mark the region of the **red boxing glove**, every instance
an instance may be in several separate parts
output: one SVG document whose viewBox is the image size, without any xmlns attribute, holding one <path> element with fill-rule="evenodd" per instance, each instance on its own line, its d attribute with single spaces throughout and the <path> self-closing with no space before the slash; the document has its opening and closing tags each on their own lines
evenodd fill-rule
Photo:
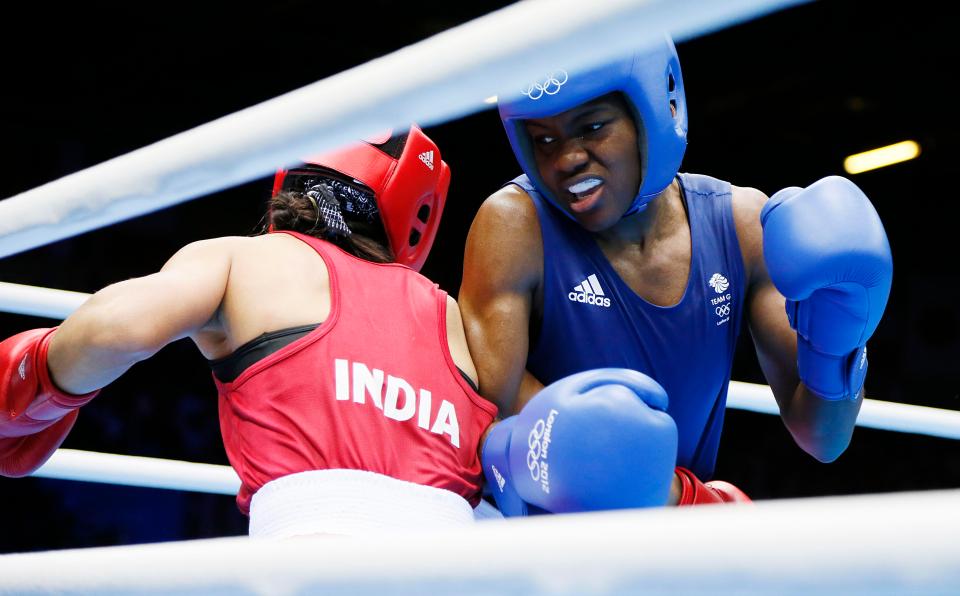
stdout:
<svg viewBox="0 0 960 596">
<path fill-rule="evenodd" d="M 64 393 L 53 384 L 47 365 L 47 351 L 55 329 L 27 330 L 0 343 L 0 476 L 19 477 L 29 475 L 46 462 L 63 441 L 75 422 L 78 408 L 93 399 L 98 391 L 79 396 Z"/>
<path fill-rule="evenodd" d="M 681 494 L 678 506 L 698 505 L 724 503 L 752 503 L 751 499 L 737 487 L 725 481 L 711 481 L 703 484 L 691 471 L 678 466 L 675 471 L 681 482 Z"/>
</svg>

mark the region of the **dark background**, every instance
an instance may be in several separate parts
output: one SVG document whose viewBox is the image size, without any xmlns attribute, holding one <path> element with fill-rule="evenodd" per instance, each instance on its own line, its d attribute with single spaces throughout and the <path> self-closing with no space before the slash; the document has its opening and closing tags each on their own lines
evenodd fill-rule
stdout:
<svg viewBox="0 0 960 596">
<path fill-rule="evenodd" d="M 804 5 L 678 45 L 688 97 L 691 133 L 683 170 L 708 174 L 771 193 L 787 185 L 806 185 L 825 175 L 842 173 L 842 158 L 850 153 L 910 138 L 923 145 L 919 160 L 852 177 L 871 198 L 885 223 L 895 259 L 895 282 L 886 315 L 872 341 L 868 394 L 877 399 L 960 410 L 956 369 L 960 346 L 958 338 L 955 196 L 949 181 L 956 159 L 956 120 L 949 102 L 957 77 L 953 22 L 936 3 L 923 0 L 900 6 L 836 0 Z M 15 194 L 354 66 L 490 11 L 505 3 L 395 2 L 368 0 L 332 8 L 320 2 L 284 0 L 253 8 L 225 2 L 54 6 L 34 2 L 0 18 L 3 88 L 0 98 L 5 155 L 0 197 Z M 0 552 L 132 543 L 243 534 L 247 528 L 231 497 L 30 478 L 0 480 Z M 735 482 L 757 499 L 960 487 L 960 459 L 955 441 L 859 428 L 848 451 L 834 464 L 821 465 L 799 450 L 775 417 L 730 410 L 716 476 Z M 200 238 L 251 233 L 257 225 L 271 184 L 265 179 L 0 261 L 1 281 L 91 292 L 115 281 L 155 272 L 181 245 Z M 86 408 L 64 447 L 226 464 L 219 435 L 214 387 L 202 358 L 189 342 L 178 342 L 133 369 Z M 493 110 L 429 129 L 454 173 L 444 222 L 424 273 L 453 294 L 458 290 L 465 233 L 481 200 L 518 172 Z M 734 379 L 763 382 L 746 332 L 734 368 Z M 0 337 L 53 321 L 0 313 Z"/>
</svg>

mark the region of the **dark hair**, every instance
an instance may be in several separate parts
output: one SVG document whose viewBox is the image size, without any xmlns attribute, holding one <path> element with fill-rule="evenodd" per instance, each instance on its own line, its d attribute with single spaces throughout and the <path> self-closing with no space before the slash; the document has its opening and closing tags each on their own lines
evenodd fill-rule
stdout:
<svg viewBox="0 0 960 596">
<path fill-rule="evenodd" d="M 344 234 L 330 229 L 318 209 L 317 202 L 305 193 L 296 191 L 282 191 L 270 199 L 265 224 L 261 232 L 288 230 L 319 238 L 331 242 L 347 252 L 359 258 L 376 263 L 387 263 L 394 262 L 395 258 L 379 219 L 373 222 L 350 220 L 349 225 L 350 233 Z"/>
</svg>

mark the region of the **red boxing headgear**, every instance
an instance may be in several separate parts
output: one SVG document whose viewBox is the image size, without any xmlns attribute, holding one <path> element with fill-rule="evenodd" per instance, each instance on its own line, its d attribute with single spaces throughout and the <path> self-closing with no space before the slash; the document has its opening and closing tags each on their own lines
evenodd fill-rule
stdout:
<svg viewBox="0 0 960 596">
<path fill-rule="evenodd" d="M 361 182 L 373 191 L 385 232 L 397 263 L 404 264 L 415 270 L 421 269 L 434 242 L 450 182 L 450 168 L 441 159 L 439 148 L 418 126 L 412 125 L 397 156 L 389 154 L 379 147 L 386 144 L 390 137 L 389 133 L 345 148 L 311 157 L 304 161 L 308 164 L 329 169 Z M 276 173 L 273 190 L 274 196 L 283 190 L 288 170 L 282 169 Z"/>
</svg>

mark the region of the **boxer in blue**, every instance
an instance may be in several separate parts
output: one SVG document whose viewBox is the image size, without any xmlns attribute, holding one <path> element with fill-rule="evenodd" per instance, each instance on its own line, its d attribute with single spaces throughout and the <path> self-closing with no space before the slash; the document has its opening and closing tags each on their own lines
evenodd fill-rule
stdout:
<svg viewBox="0 0 960 596">
<path fill-rule="evenodd" d="M 554 512 L 691 502 L 689 493 L 705 490 L 695 477 L 710 478 L 715 465 L 735 344 L 742 320 L 748 324 L 763 372 L 777 399 L 783 421 L 799 446 L 821 462 L 833 461 L 847 448 L 860 407 L 867 362 L 866 345 L 885 308 L 892 277 L 892 257 L 883 227 L 868 198 L 849 180 L 827 177 L 805 188 L 787 188 L 768 199 L 762 192 L 701 175 L 678 173 L 686 146 L 687 116 L 680 65 L 673 42 L 663 42 L 585 73 L 557 69 L 512 97 L 501 95 L 500 116 L 523 173 L 482 204 L 468 235 L 460 299 L 470 348 L 477 364 L 482 394 L 498 403 L 502 412 L 521 412 L 492 429 L 484 448 L 485 472 L 505 514 L 516 514 L 543 509 Z M 657 438 L 640 445 L 635 434 Z M 640 383 L 634 370 L 650 378 Z"/>
</svg>

